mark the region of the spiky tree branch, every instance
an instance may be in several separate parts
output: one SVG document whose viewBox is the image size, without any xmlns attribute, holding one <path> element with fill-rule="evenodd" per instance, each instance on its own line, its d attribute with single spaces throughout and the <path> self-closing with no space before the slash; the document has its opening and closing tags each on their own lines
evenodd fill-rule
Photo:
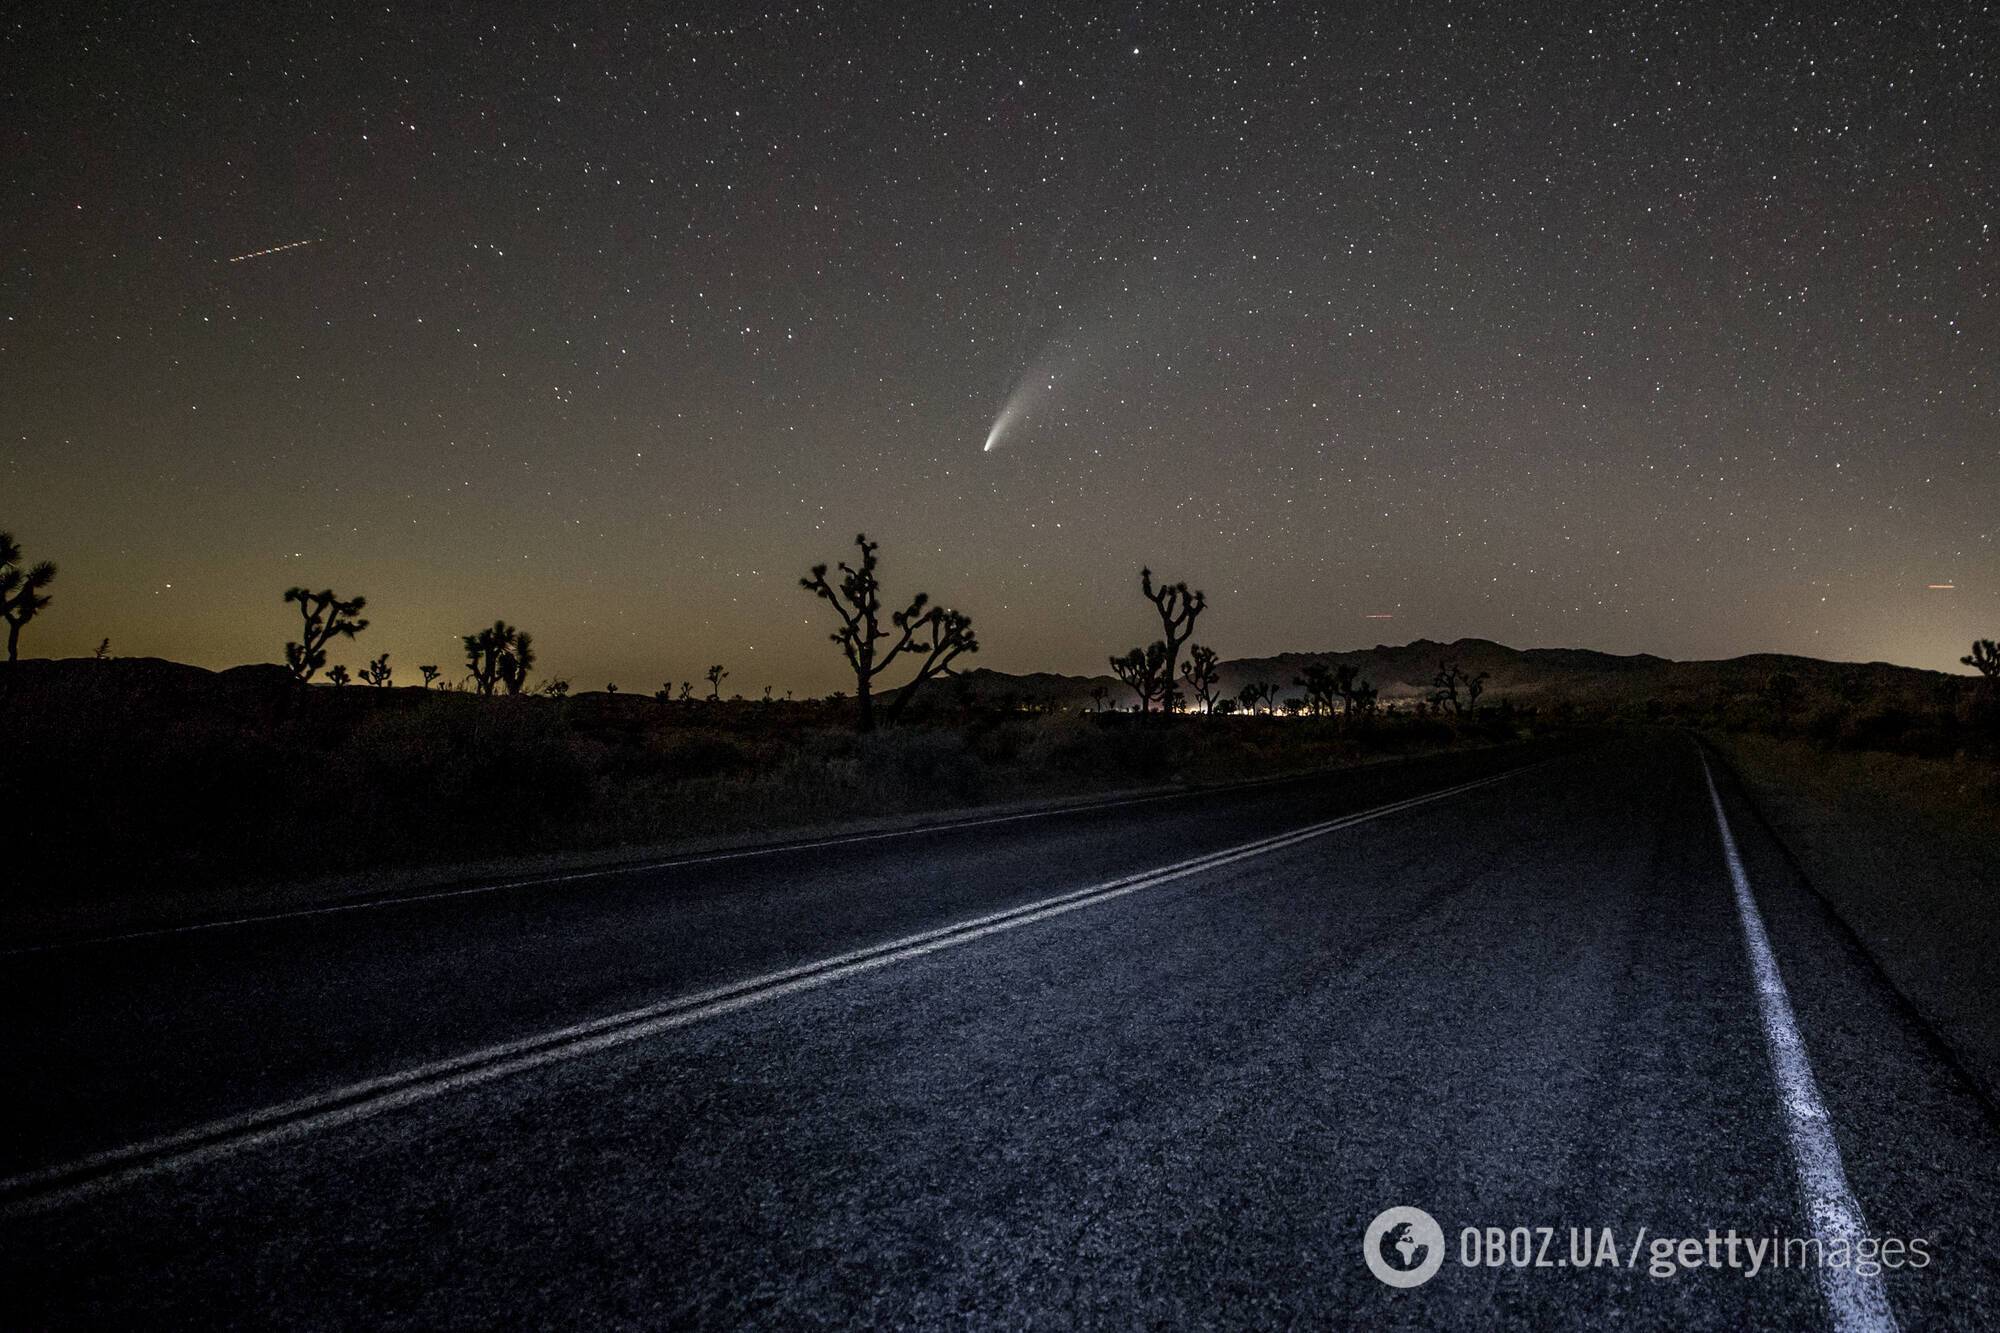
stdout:
<svg viewBox="0 0 2000 1333">
<path fill-rule="evenodd" d="M 1215 650 L 1205 645 L 1196 644 L 1189 647 L 1189 660 L 1182 668 L 1182 674 L 1205 712 L 1213 715 L 1218 695 L 1217 689 L 1220 679 L 1218 664 L 1219 656 Z"/>
<path fill-rule="evenodd" d="M 864 733 L 873 729 L 875 681 L 905 653 L 923 656 L 916 677 L 907 685 L 890 711 L 892 722 L 920 686 L 935 675 L 948 673 L 950 661 L 960 654 L 979 650 L 969 617 L 957 611 L 930 607 L 927 593 L 917 592 L 904 609 L 890 613 L 888 628 L 883 626 L 878 545 L 861 533 L 854 540 L 860 556 L 855 564 L 840 561 L 838 582 L 830 580 L 828 565 L 815 565 L 799 585 L 831 606 L 840 625 L 828 638 L 840 648 L 856 678 L 857 728 Z"/>
<path fill-rule="evenodd" d="M 462 637 L 468 671 L 467 678 L 479 695 L 493 695 L 515 663 L 520 640 L 527 636 L 502 620 L 496 620 L 491 627 Z"/>
<path fill-rule="evenodd" d="M 22 628 L 52 602 L 52 597 L 42 591 L 57 577 L 58 569 L 54 563 L 44 560 L 24 569 L 21 564 L 22 550 L 12 533 L 0 532 L 0 618 L 4 618 L 8 628 L 7 655 L 10 662 L 18 660 L 19 637 Z"/>
<path fill-rule="evenodd" d="M 979 652 L 979 644 L 969 616 L 953 609 L 934 608 L 927 613 L 929 644 L 921 649 L 926 655 L 919 665 L 915 677 L 899 691 L 889 710 L 888 721 L 893 726 L 921 685 L 940 675 L 956 675 L 950 663 L 962 654 Z"/>
<path fill-rule="evenodd" d="M 1316 662 L 1307 665 L 1293 683 L 1304 690 L 1306 705 L 1314 716 L 1329 714 L 1333 711 L 1333 702 L 1337 695 L 1336 679 L 1334 674 L 1325 664 Z"/>
<path fill-rule="evenodd" d="M 1171 695 L 1181 647 L 1191 635 L 1194 623 L 1206 605 L 1205 592 L 1191 591 L 1185 581 L 1155 587 L 1150 569 L 1142 568 L 1141 582 L 1143 595 L 1155 605 L 1163 626 L 1164 673 L 1167 689 L 1158 696 L 1163 711 L 1170 711 Z"/>
<path fill-rule="evenodd" d="M 1961 663 L 1974 668 L 1981 676 L 1984 687 L 1989 690 L 2000 688 L 2000 645 L 1991 639 L 1981 639 L 1973 642 L 1971 654 L 1961 657 Z"/>
<path fill-rule="evenodd" d="M 368 626 L 368 620 L 356 618 L 367 602 L 364 597 L 341 599 L 330 589 L 315 592 L 296 586 L 285 591 L 283 601 L 298 604 L 302 618 L 301 640 L 286 644 L 286 661 L 295 678 L 306 683 L 326 664 L 326 646 L 337 637 L 353 638 Z"/>
<path fill-rule="evenodd" d="M 1121 682 L 1133 689 L 1137 697 L 1137 711 L 1144 712 L 1150 711 L 1155 700 L 1163 702 L 1172 682 L 1166 671 L 1167 649 L 1164 642 L 1156 641 L 1147 647 L 1130 649 L 1124 655 L 1108 658 L 1111 669 Z"/>
</svg>

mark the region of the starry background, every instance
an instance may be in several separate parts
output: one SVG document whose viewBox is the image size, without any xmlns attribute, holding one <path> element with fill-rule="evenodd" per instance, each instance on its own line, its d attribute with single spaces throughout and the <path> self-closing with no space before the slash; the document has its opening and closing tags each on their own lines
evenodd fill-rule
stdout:
<svg viewBox="0 0 2000 1333">
<path fill-rule="evenodd" d="M 293 582 L 367 594 L 373 627 L 334 660 L 456 663 L 455 636 L 501 616 L 536 633 L 548 672 L 638 690 L 728 663 L 731 689 L 824 692 L 843 676 L 799 575 L 864 529 L 882 539 L 891 594 L 920 586 L 974 614 L 991 668 L 1085 671 L 1158 630 L 1134 586 L 1140 563 L 1209 590 L 1202 637 L 1230 656 L 1464 636 L 1693 658 L 1772 650 L 1953 668 L 1970 638 L 2000 632 L 2000 190 L 2000 16 L 1992 6 L 1506 5 L 644 6 L 18 6 L 6 22 L 0 84 L 0 519 L 62 568 L 55 605 L 23 636 L 29 654 L 144 653 L 215 665 L 275 660 L 295 621 L 278 594 Z"/>
</svg>

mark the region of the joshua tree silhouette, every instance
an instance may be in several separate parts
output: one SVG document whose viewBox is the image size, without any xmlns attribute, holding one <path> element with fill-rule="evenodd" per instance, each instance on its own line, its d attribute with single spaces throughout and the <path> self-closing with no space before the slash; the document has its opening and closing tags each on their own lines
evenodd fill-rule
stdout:
<svg viewBox="0 0 2000 1333">
<path fill-rule="evenodd" d="M 502 653 L 499 663 L 499 676 L 509 695 L 518 695 L 525 690 L 528 674 L 535 661 L 531 634 L 524 630 L 517 633 L 512 649 Z"/>
<path fill-rule="evenodd" d="M 1973 642 L 1971 653 L 1961 658 L 1962 664 L 1972 667 L 1980 673 L 1983 688 L 1990 691 L 2000 687 L 2000 645 L 1991 639 L 1981 639 Z"/>
<path fill-rule="evenodd" d="M 367 603 L 364 597 L 342 600 L 331 589 L 315 592 L 296 586 L 285 591 L 283 601 L 299 605 L 303 623 L 301 641 L 286 644 L 286 662 L 296 679 L 305 683 L 326 664 L 326 645 L 336 637 L 352 638 L 367 627 L 369 621 L 355 618 Z"/>
<path fill-rule="evenodd" d="M 42 591 L 56 579 L 58 569 L 54 563 L 46 560 L 26 568 L 22 567 L 22 549 L 11 533 L 0 531 L 0 617 L 4 617 L 8 628 L 7 655 L 10 662 L 18 660 L 18 646 L 21 629 L 52 602 L 52 596 Z"/>
<path fill-rule="evenodd" d="M 1454 662 L 1441 660 L 1433 683 L 1434 689 L 1429 699 L 1440 709 L 1448 706 L 1455 718 L 1467 711 L 1477 711 L 1479 697 L 1483 692 L 1489 673 L 1482 671 L 1475 674 L 1465 672 Z M 1465 692 L 1466 698 L 1461 700 L 1461 690 Z"/>
<path fill-rule="evenodd" d="M 350 678 L 347 668 L 342 664 L 337 664 L 328 671 L 328 680 L 334 687 L 344 687 L 350 683 Z"/>
<path fill-rule="evenodd" d="M 1110 668 L 1121 682 L 1134 690 L 1137 697 L 1136 711 L 1149 712 L 1155 700 L 1165 704 L 1170 682 L 1167 672 L 1168 649 L 1164 642 L 1156 641 L 1144 648 L 1134 647 L 1122 655 L 1109 658 Z"/>
<path fill-rule="evenodd" d="M 830 604 L 841 621 L 840 628 L 828 637 L 840 647 L 856 677 L 857 729 L 865 733 L 874 727 L 873 698 L 876 678 L 906 652 L 920 658 L 915 677 L 900 691 L 890 708 L 889 720 L 892 725 L 922 685 L 939 674 L 953 674 L 950 663 L 963 653 L 977 653 L 979 646 L 970 617 L 958 611 L 930 606 L 927 593 L 917 592 L 905 609 L 890 614 L 890 629 L 882 628 L 880 583 L 877 573 L 879 544 L 858 533 L 854 541 L 860 553 L 858 564 L 838 563 L 839 583 L 829 582 L 827 564 L 815 565 L 799 586 Z M 886 651 L 877 648 L 882 640 L 890 641 Z"/>
<path fill-rule="evenodd" d="M 1974 723 L 1986 734 L 1989 745 L 2000 741 L 2000 645 L 1990 638 L 1973 642 L 1971 652 L 1960 660 L 1978 671 L 1981 678 L 1974 706 Z"/>
<path fill-rule="evenodd" d="M 729 674 L 721 664 L 710 666 L 705 674 L 705 678 L 709 686 L 708 700 L 712 702 L 720 701 L 720 684 Z"/>
<path fill-rule="evenodd" d="M 462 637 L 470 682 L 480 695 L 493 695 L 497 687 L 504 686 L 510 694 L 517 694 L 525 685 L 527 673 L 534 661 L 531 635 L 497 619 L 491 627 Z"/>
<path fill-rule="evenodd" d="M 1271 710 L 1275 697 L 1277 685 L 1267 682 L 1251 682 L 1243 687 L 1238 695 L 1239 702 L 1246 711 L 1255 712 L 1261 704 L 1267 712 Z"/>
<path fill-rule="evenodd" d="M 1312 663 L 1307 665 L 1293 683 L 1305 690 L 1305 702 L 1308 709 L 1315 717 L 1333 712 L 1333 702 L 1337 695 L 1336 676 L 1324 663 Z"/>
<path fill-rule="evenodd" d="M 1163 711 L 1171 711 L 1171 697 L 1181 648 L 1191 634 L 1195 621 L 1206 605 L 1204 591 L 1191 591 L 1185 581 L 1155 587 L 1150 569 L 1142 568 L 1141 585 L 1144 596 L 1155 605 L 1163 626 L 1164 669 L 1162 675 L 1166 686 L 1157 695 Z"/>
<path fill-rule="evenodd" d="M 424 688 L 430 688 L 440 675 L 440 668 L 434 664 L 419 665 L 419 671 L 423 674 Z"/>
<path fill-rule="evenodd" d="M 1204 645 L 1194 644 L 1189 647 L 1189 660 L 1182 668 L 1182 674 L 1206 713 L 1214 714 L 1217 698 L 1217 688 L 1220 679 L 1217 651 Z"/>
<path fill-rule="evenodd" d="M 377 658 L 371 660 L 360 673 L 360 677 L 365 683 L 378 688 L 390 686 L 392 679 L 392 669 L 389 663 L 390 654 L 386 652 Z"/>
<path fill-rule="evenodd" d="M 1333 675 L 1334 689 L 1342 701 L 1342 715 L 1344 720 L 1353 716 L 1356 690 L 1357 670 L 1353 665 L 1343 663 L 1334 668 Z"/>
</svg>

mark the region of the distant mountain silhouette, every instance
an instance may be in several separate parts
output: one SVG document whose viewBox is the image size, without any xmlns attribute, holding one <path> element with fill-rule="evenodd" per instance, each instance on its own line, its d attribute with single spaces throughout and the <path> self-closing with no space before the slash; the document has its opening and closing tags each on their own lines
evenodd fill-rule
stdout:
<svg viewBox="0 0 2000 1333">
<path fill-rule="evenodd" d="M 1780 671 L 1796 677 L 1802 691 L 1866 696 L 1873 706 L 1929 707 L 1940 682 L 1968 677 L 1882 663 L 1843 663 L 1783 654 L 1755 654 L 1715 661 L 1678 661 L 1650 655 L 1618 655 L 1577 648 L 1516 649 L 1485 639 L 1462 639 L 1449 643 L 1420 639 L 1410 643 L 1339 652 L 1294 652 L 1220 662 L 1220 694 L 1233 699 L 1249 682 L 1274 682 L 1281 700 L 1302 695 L 1294 682 L 1310 664 L 1351 665 L 1379 689 L 1383 705 L 1425 698 L 1441 659 L 1455 662 L 1463 671 L 1489 673 L 1483 703 L 1634 705 L 1656 699 L 1670 707 L 1703 707 L 1760 691 Z M 0 662 L 0 685 L 17 704 L 29 705 L 39 697 L 98 697 L 120 708 L 250 707 L 263 712 L 288 709 L 296 693 L 286 668 L 271 664 L 244 665 L 219 672 L 154 658 L 75 659 Z M 1086 676 L 1039 672 L 1017 675 L 983 668 L 962 672 L 937 692 L 939 704 L 954 695 L 994 703 L 1082 709 L 1095 707 L 1092 691 L 1102 687 L 1108 705 L 1129 709 L 1134 692 L 1111 675 Z M 344 707 L 412 706 L 425 695 L 414 685 L 406 690 L 356 690 Z M 653 704 L 650 698 L 637 695 L 616 700 L 627 711 Z"/>
<path fill-rule="evenodd" d="M 1248 683 L 1266 681 L 1278 684 L 1280 700 L 1303 694 L 1293 683 L 1310 664 L 1350 665 L 1379 688 L 1383 704 L 1426 697 L 1441 660 L 1456 662 L 1464 671 L 1489 673 L 1484 703 L 1511 699 L 1521 704 L 1565 699 L 1580 704 L 1704 702 L 1760 689 L 1777 671 L 1789 672 L 1807 688 L 1835 689 L 1850 683 L 1877 699 L 1907 695 L 1913 700 L 1925 696 L 1945 674 L 1884 663 L 1842 663 L 1782 654 L 1754 654 L 1729 659 L 1680 661 L 1646 654 L 1619 655 L 1579 648 L 1514 648 L 1488 640 L 1467 638 L 1445 643 L 1430 640 L 1337 652 L 1289 652 L 1273 656 L 1225 660 L 1219 664 L 1222 696 L 1233 697 Z M 1093 688 L 1104 687 L 1112 704 L 1129 708 L 1133 692 L 1112 676 L 1071 676 L 1048 673 L 1016 675 L 982 668 L 961 674 L 958 688 L 980 697 L 1059 707 L 1089 708 Z"/>
</svg>

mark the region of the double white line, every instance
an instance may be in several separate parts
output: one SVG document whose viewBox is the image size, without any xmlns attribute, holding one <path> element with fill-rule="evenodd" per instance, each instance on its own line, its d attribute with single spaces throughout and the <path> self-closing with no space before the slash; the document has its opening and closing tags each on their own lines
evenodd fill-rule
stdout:
<svg viewBox="0 0 2000 1333">
<path fill-rule="evenodd" d="M 76 1201 L 151 1175 L 185 1168 L 251 1147 L 297 1139 L 548 1064 L 618 1046 L 1103 903 L 1306 842 L 1371 820 L 1473 791 L 1528 770 L 1521 768 L 1291 831 L 872 946 L 421 1065 L 209 1123 L 190 1130 L 94 1154 L 59 1165 L 0 1179 L 0 1212 L 15 1214 Z"/>
</svg>

